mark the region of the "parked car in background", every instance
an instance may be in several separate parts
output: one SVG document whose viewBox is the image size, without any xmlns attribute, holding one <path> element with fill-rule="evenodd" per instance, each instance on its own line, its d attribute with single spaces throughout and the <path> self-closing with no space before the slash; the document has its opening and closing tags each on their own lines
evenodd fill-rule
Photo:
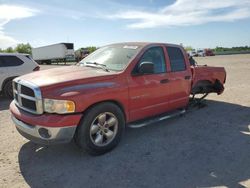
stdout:
<svg viewBox="0 0 250 188">
<path fill-rule="evenodd" d="M 13 97 L 12 80 L 17 77 L 31 72 L 39 70 L 40 68 L 37 63 L 33 60 L 29 54 L 18 54 L 4 53 L 0 53 L 0 92 L 3 92 L 4 95 L 10 98 L 12 98 Z"/>
<path fill-rule="evenodd" d="M 213 51 L 210 49 L 205 49 L 205 55 L 208 56 L 214 56 L 215 55 Z"/>
<path fill-rule="evenodd" d="M 34 60 L 40 64 L 46 63 L 44 64 L 50 64 L 53 62 L 60 62 L 73 61 L 75 60 L 74 45 L 73 43 L 57 43 L 59 44 L 55 44 L 41 47 L 36 48 L 32 48 L 32 56 Z"/>
<path fill-rule="evenodd" d="M 186 52 L 190 55 L 189 56 L 193 57 L 197 57 L 198 55 L 195 49 L 191 50 Z"/>
<path fill-rule="evenodd" d="M 206 56 L 205 55 L 205 50 L 201 49 L 197 50 L 197 56 L 202 57 Z"/>
<path fill-rule="evenodd" d="M 133 43 L 124 43 L 114 44 L 102 47 L 89 55 L 76 65 L 41 71 L 29 74 L 16 78 L 13 82 L 13 86 L 15 93 L 14 100 L 10 105 L 10 109 L 13 121 L 20 134 L 34 142 L 42 144 L 52 144 L 70 142 L 73 138 L 79 147 L 85 150 L 91 154 L 102 154 L 109 151 L 115 147 L 120 140 L 126 125 L 136 127 L 142 127 L 148 120 L 148 118 L 161 115 L 162 119 L 170 117 L 165 112 L 169 113 L 181 110 L 180 113 L 184 112 L 189 103 L 189 95 L 215 93 L 220 94 L 223 92 L 226 79 L 226 73 L 224 67 L 197 66 L 194 64 L 190 64 L 188 57 L 182 46 L 172 44 L 156 43 L 143 43 L 135 42 Z"/>
</svg>

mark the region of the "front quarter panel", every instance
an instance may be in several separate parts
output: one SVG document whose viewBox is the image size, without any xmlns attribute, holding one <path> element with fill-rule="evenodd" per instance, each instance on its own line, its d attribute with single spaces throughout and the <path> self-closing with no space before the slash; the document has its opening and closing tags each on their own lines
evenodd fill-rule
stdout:
<svg viewBox="0 0 250 188">
<path fill-rule="evenodd" d="M 59 87 L 49 88 L 49 90 L 42 88 L 42 92 L 43 98 L 57 99 L 66 100 L 71 100 L 75 102 L 76 108 L 76 112 L 84 112 L 88 108 L 94 104 L 105 101 L 112 101 L 116 102 L 120 104 L 127 115 L 128 97 L 128 90 L 126 80 L 125 78 L 124 80 L 122 75 L 109 80 L 100 81 L 81 84 L 73 84 L 62 87 Z"/>
</svg>

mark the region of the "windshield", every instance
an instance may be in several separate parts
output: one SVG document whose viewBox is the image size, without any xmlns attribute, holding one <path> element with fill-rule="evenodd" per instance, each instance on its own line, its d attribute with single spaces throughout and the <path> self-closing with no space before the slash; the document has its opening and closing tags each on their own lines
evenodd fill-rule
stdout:
<svg viewBox="0 0 250 188">
<path fill-rule="evenodd" d="M 100 65 L 105 66 L 105 68 L 109 70 L 120 71 L 124 69 L 132 59 L 139 51 L 140 47 L 139 46 L 122 44 L 113 45 L 107 46 L 100 48 L 82 60 L 80 61 L 80 65 L 87 66 L 91 65 L 92 66 L 96 66 Z"/>
</svg>

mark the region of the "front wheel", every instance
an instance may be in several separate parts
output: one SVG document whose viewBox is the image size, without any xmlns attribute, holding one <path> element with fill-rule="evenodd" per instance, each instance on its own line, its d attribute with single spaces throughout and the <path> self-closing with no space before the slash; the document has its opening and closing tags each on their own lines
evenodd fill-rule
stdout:
<svg viewBox="0 0 250 188">
<path fill-rule="evenodd" d="M 109 102 L 104 102 L 106 103 L 101 103 L 91 108 L 84 114 L 79 126 L 76 131 L 75 140 L 78 146 L 93 155 L 100 155 L 105 153 L 113 149 L 119 142 L 121 138 L 125 126 L 125 122 L 124 115 L 122 111 L 118 106 L 114 104 Z"/>
</svg>

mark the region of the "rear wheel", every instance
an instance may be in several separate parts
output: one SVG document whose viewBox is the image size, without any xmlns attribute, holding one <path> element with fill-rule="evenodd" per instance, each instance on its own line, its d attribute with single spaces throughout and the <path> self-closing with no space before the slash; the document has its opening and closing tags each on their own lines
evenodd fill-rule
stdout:
<svg viewBox="0 0 250 188">
<path fill-rule="evenodd" d="M 75 140 L 78 146 L 93 155 L 100 155 L 105 153 L 113 149 L 119 142 L 121 138 L 122 134 L 124 130 L 125 124 L 124 116 L 122 110 L 118 106 L 114 104 L 109 102 L 104 102 L 106 103 L 101 103 L 91 108 L 85 113 L 81 122 L 78 128 L 75 136 Z"/>
<path fill-rule="evenodd" d="M 11 98 L 13 98 L 13 91 L 12 84 L 12 80 L 8 80 L 5 84 L 3 88 L 3 91 L 6 97 Z"/>
</svg>

